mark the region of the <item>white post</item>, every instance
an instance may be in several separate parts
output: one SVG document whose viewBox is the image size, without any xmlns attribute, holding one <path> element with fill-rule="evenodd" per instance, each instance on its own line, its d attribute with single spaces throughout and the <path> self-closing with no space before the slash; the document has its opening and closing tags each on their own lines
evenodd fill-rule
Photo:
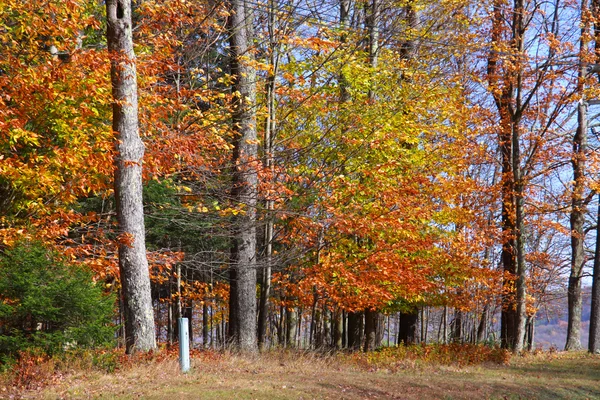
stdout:
<svg viewBox="0 0 600 400">
<path fill-rule="evenodd" d="M 178 318 L 179 332 L 179 359 L 181 371 L 185 373 L 189 371 L 190 367 L 190 355 L 189 342 L 188 319 L 186 318 Z"/>
</svg>

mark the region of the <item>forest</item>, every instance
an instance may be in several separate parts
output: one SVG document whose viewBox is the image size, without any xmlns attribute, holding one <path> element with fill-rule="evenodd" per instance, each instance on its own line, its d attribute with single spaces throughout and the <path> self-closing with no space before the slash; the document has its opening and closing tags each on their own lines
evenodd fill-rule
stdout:
<svg viewBox="0 0 600 400">
<path fill-rule="evenodd" d="M 51 354 L 73 347 L 118 346 L 128 353 L 143 353 L 178 341 L 178 317 L 188 318 L 191 347 L 255 352 L 274 348 L 371 351 L 384 346 L 420 343 L 466 343 L 499 346 L 515 354 L 535 350 L 536 317 L 558 313 L 556 299 L 565 299 L 568 318 L 565 349 L 600 353 L 600 130 L 600 0 L 325 0 L 317 3 L 310 0 L 4 0 L 0 2 L 0 365 L 33 346 Z M 589 315 L 589 343 L 581 341 L 583 329 L 582 314 Z M 591 286 L 591 304 L 583 297 Z"/>
</svg>

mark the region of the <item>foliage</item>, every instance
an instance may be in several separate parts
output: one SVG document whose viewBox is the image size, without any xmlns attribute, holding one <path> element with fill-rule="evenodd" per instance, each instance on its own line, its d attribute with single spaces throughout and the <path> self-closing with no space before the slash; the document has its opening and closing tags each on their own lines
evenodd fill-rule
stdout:
<svg viewBox="0 0 600 400">
<path fill-rule="evenodd" d="M 373 352 L 353 355 L 349 358 L 365 369 L 387 369 L 393 371 L 405 368 L 410 365 L 455 365 L 461 367 L 485 363 L 506 364 L 511 360 L 511 352 L 496 346 L 461 344 L 454 344 L 413 345 L 381 348 Z"/>
<path fill-rule="evenodd" d="M 39 348 L 49 355 L 60 352 L 72 346 L 83 347 L 97 347 L 113 342 L 115 329 L 111 321 L 115 299 L 113 295 L 105 293 L 101 283 L 93 281 L 91 272 L 82 266 L 72 265 L 58 255 L 38 242 L 20 242 L 10 249 L 6 249 L 0 257 L 0 291 L 1 295 L 0 312 L 0 354 L 5 358 L 17 355 L 19 351 L 31 348 Z"/>
<path fill-rule="evenodd" d="M 329 2 L 308 12 L 300 2 L 292 0 L 253 5 L 255 28 L 253 63 L 258 77 L 257 127 L 263 158 L 254 161 L 259 172 L 257 266 L 260 275 L 269 262 L 274 272 L 272 306 L 297 306 L 306 318 L 312 308 L 334 311 L 405 311 L 413 305 L 444 306 L 477 314 L 497 309 L 503 295 L 509 301 L 515 278 L 502 271 L 501 250 L 515 232 L 501 232 L 503 193 L 510 176 L 502 170 L 502 118 L 495 104 L 502 92 L 523 95 L 520 141 L 513 149 L 521 151 L 523 174 L 525 262 L 528 316 L 533 316 L 563 283 L 571 231 L 567 224 L 572 184 L 567 166 L 574 160 L 570 138 L 573 119 L 570 107 L 581 96 L 575 84 L 587 86 L 585 98 L 598 98 L 597 78 L 591 74 L 578 84 L 573 59 L 582 25 L 577 2 L 527 2 L 525 12 L 530 20 L 523 50 L 510 45 L 510 19 L 520 14 L 510 3 L 460 0 L 394 2 L 379 19 L 378 65 L 369 61 L 369 2 L 350 2 L 353 23 L 343 29 L 336 22 L 339 3 Z M 116 244 L 118 229 L 114 216 L 112 109 L 103 3 L 86 0 L 50 1 L 5 0 L 0 6 L 0 245 L 12 247 L 22 238 L 35 238 L 64 253 L 70 262 L 87 264 L 94 279 L 120 289 Z M 138 69 L 141 132 L 144 142 L 144 209 L 148 255 L 158 316 L 177 298 L 174 267 L 181 265 L 183 306 L 207 305 L 213 324 L 224 323 L 228 315 L 230 250 L 235 217 L 246 208 L 230 197 L 234 134 L 231 117 L 232 77 L 228 72 L 227 4 L 207 1 L 149 0 L 136 3 L 133 30 Z M 24 344 L 57 347 L 66 335 L 85 335 L 53 321 L 66 316 L 31 299 L 32 320 L 51 320 L 52 329 L 35 332 L 32 326 L 3 332 L 2 346 L 13 353 Z M 597 187 L 598 142 L 589 138 L 585 201 Z M 264 224 L 274 220 L 273 253 L 267 256 Z M 494 31 L 494 12 L 501 12 L 502 27 Z M 0 306 L 2 316 L 17 306 L 6 302 Z M 485 61 L 496 61 L 498 72 L 492 75 Z M 508 111 L 521 101 L 516 98 L 503 103 Z M 282 329 L 284 311 L 271 319 Z M 43 285 L 34 288 L 48 297 L 50 289 Z M 62 273 L 48 268 L 44 279 Z M 267 124 L 272 143 L 266 143 Z"/>
</svg>

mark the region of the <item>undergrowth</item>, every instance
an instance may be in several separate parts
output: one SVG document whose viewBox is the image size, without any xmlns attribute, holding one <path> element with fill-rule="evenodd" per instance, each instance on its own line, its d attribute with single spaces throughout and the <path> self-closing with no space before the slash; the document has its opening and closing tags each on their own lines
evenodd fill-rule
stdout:
<svg viewBox="0 0 600 400">
<path fill-rule="evenodd" d="M 35 390 L 58 383 L 67 375 L 95 372 L 110 374 L 132 369 L 139 366 L 153 364 L 159 365 L 166 360 L 176 360 L 178 356 L 178 348 L 174 346 L 169 348 L 165 347 L 153 352 L 125 355 L 121 348 L 103 349 L 73 349 L 52 357 L 36 351 L 21 352 L 17 360 L 8 371 L 0 376 L 0 398 L 8 397 L 19 398 L 18 393 Z M 446 345 L 418 345 L 384 348 L 368 353 L 337 353 L 326 355 L 322 353 L 301 351 L 274 350 L 263 354 L 250 357 L 249 363 L 260 366 L 261 360 L 266 362 L 274 357 L 282 362 L 293 361 L 302 363 L 302 360 L 318 358 L 327 365 L 338 367 L 355 367 L 369 371 L 384 369 L 392 372 L 404 369 L 415 368 L 422 366 L 450 365 L 465 366 L 483 363 L 506 364 L 510 359 L 510 353 L 502 349 L 480 345 L 459 344 Z M 199 365 L 214 366 L 224 360 L 235 359 L 238 366 L 242 359 L 228 352 L 220 352 L 208 350 L 192 350 L 191 358 Z M 306 365 L 315 365 L 311 362 Z"/>
<path fill-rule="evenodd" d="M 354 353 L 349 355 L 348 359 L 360 367 L 368 370 L 381 369 L 387 369 L 393 372 L 400 369 L 414 368 L 419 366 L 454 365 L 461 367 L 485 363 L 506 364 L 511 360 L 511 354 L 508 350 L 490 346 L 469 344 L 431 344 L 429 345 L 415 345 L 391 347 L 385 347 L 369 353 Z"/>
<path fill-rule="evenodd" d="M 131 369 L 141 365 L 158 364 L 169 359 L 178 359 L 178 347 L 172 347 L 168 348 L 164 347 L 156 351 L 131 355 L 125 355 L 122 348 L 98 349 L 73 349 L 50 357 L 42 351 L 34 349 L 20 352 L 16 358 L 0 377 L 0 398 L 19 398 L 18 393 L 26 391 L 38 390 L 46 386 L 60 382 L 66 375 L 76 373 L 83 374 L 91 372 L 97 372 L 109 374 Z M 209 362 L 222 358 L 221 354 L 211 351 L 191 350 L 191 357 L 203 359 Z"/>
</svg>

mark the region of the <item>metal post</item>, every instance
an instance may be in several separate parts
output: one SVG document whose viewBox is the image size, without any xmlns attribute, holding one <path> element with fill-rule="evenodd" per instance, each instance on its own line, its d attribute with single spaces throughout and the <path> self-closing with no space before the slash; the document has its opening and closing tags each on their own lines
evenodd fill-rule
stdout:
<svg viewBox="0 0 600 400">
<path fill-rule="evenodd" d="M 190 358 L 189 339 L 188 322 L 188 318 L 178 318 L 179 330 L 179 359 L 181 371 L 185 373 L 189 371 L 190 367 Z"/>
</svg>

